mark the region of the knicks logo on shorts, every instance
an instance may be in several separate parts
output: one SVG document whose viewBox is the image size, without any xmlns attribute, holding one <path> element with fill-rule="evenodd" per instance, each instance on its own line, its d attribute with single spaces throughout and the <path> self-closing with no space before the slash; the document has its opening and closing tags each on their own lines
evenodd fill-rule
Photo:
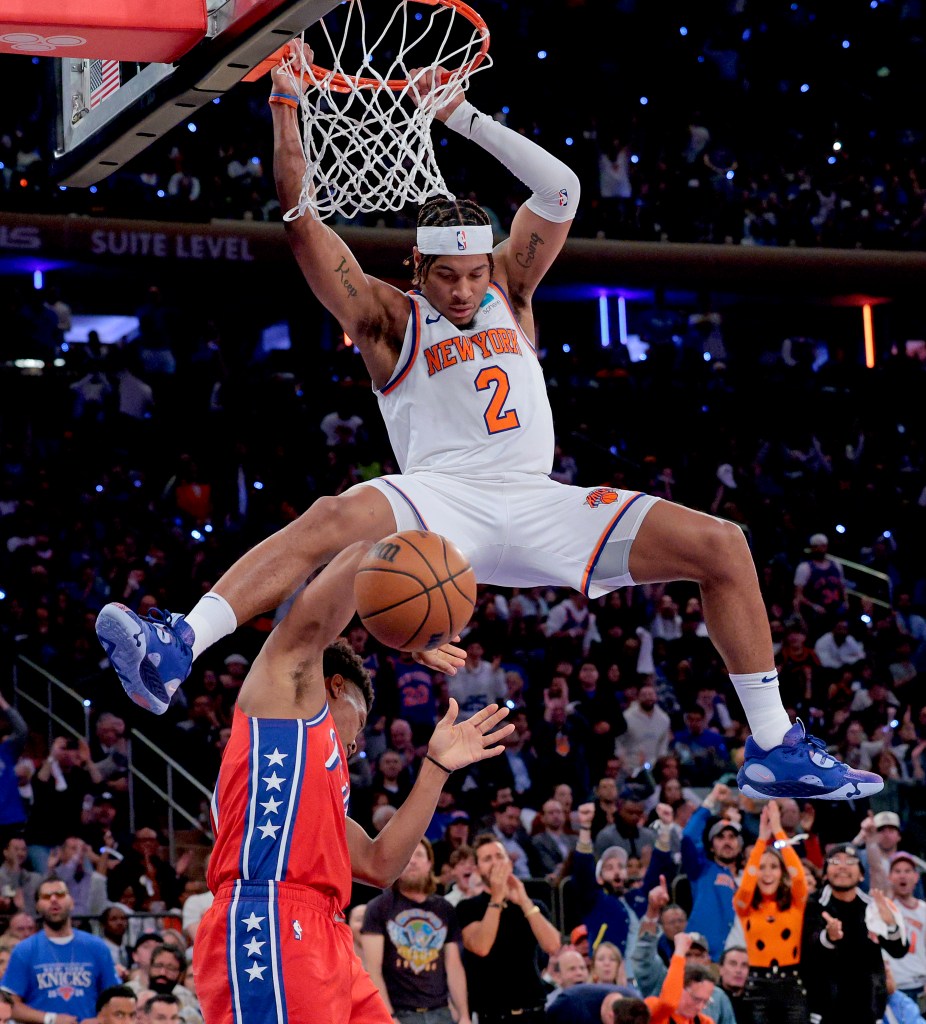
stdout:
<svg viewBox="0 0 926 1024">
<path fill-rule="evenodd" d="M 457 246 L 459 251 L 465 251 L 467 247 L 466 231 L 460 229 L 457 233 Z"/>
<path fill-rule="evenodd" d="M 612 488 L 604 487 L 599 487 L 589 492 L 585 498 L 585 503 L 592 509 L 599 507 L 601 505 L 607 505 L 612 504 L 618 500 L 618 492 Z"/>
</svg>

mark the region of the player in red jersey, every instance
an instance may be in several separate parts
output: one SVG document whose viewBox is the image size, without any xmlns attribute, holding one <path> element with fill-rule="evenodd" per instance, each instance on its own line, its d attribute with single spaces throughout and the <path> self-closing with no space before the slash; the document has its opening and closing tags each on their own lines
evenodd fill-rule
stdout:
<svg viewBox="0 0 926 1024">
<path fill-rule="evenodd" d="M 370 546 L 364 541 L 345 550 L 299 595 L 285 618 L 270 635 L 244 681 L 235 711 L 231 737 L 224 754 L 211 807 L 216 845 L 210 859 L 208 883 L 216 898 L 198 928 L 194 950 L 198 992 L 206 1024 L 388 1024 L 391 1017 L 358 958 L 343 911 L 350 897 L 351 877 L 386 888 L 406 865 L 428 825 L 450 771 L 503 752 L 499 742 L 514 726 L 500 725 L 508 710 L 491 705 L 458 725 L 456 701 L 434 731 L 418 778 L 409 797 L 375 840 L 346 815 L 350 787 L 347 761 L 372 704 L 372 687 L 360 661 L 345 642 L 335 642 L 354 614 L 353 581 L 358 564 Z M 449 645 L 420 657 L 425 664 L 452 673 L 464 661 L 462 650 Z"/>
</svg>

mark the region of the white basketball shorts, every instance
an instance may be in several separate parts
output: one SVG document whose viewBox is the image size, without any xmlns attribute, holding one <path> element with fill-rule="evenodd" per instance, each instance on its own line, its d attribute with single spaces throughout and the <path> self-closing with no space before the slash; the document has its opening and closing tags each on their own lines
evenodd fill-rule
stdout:
<svg viewBox="0 0 926 1024">
<path fill-rule="evenodd" d="M 629 572 L 629 550 L 644 518 L 658 498 L 643 493 L 606 487 L 588 488 L 565 485 L 536 474 L 510 473 L 470 478 L 425 471 L 402 475 L 387 475 L 355 486 L 374 486 L 386 496 L 394 512 L 397 530 L 422 529 L 436 532 L 453 541 L 470 560 L 479 583 L 508 587 L 566 586 L 596 598 L 618 588 L 635 584 Z"/>
</svg>

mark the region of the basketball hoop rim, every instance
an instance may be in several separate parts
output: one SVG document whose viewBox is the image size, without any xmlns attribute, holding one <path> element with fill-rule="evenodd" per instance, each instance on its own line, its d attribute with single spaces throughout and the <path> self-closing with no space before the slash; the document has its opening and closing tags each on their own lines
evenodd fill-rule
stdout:
<svg viewBox="0 0 926 1024">
<path fill-rule="evenodd" d="M 446 84 L 454 74 L 463 77 L 472 73 L 485 59 L 488 53 L 490 38 L 489 30 L 483 18 L 471 7 L 462 0 L 410 0 L 432 7 L 440 6 L 451 8 L 468 20 L 481 35 L 482 43 L 479 51 L 470 61 L 453 71 L 443 73 L 440 77 L 440 84 Z M 409 83 L 408 79 L 394 79 L 382 81 L 377 79 L 337 74 L 333 74 L 331 70 L 320 65 L 312 64 L 308 66 L 315 81 L 324 81 L 329 90 L 335 92 L 349 93 L 359 89 L 387 89 L 393 91 L 400 91 L 408 87 Z"/>
</svg>

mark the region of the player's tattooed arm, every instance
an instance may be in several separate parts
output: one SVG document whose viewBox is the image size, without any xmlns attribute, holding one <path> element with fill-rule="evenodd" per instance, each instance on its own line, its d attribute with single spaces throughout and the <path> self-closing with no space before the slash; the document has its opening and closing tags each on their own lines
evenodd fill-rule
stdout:
<svg viewBox="0 0 926 1024">
<path fill-rule="evenodd" d="M 350 268 L 349 263 L 346 257 L 342 257 L 338 265 L 335 269 L 335 272 L 338 276 L 342 287 L 349 298 L 355 298 L 358 293 L 357 288 L 352 284 L 350 276 Z"/>
<path fill-rule="evenodd" d="M 538 232 L 534 231 L 530 235 L 525 246 L 515 254 L 515 259 L 521 267 L 527 269 L 533 265 L 538 254 L 539 248 L 545 245 L 545 240 Z"/>
</svg>

